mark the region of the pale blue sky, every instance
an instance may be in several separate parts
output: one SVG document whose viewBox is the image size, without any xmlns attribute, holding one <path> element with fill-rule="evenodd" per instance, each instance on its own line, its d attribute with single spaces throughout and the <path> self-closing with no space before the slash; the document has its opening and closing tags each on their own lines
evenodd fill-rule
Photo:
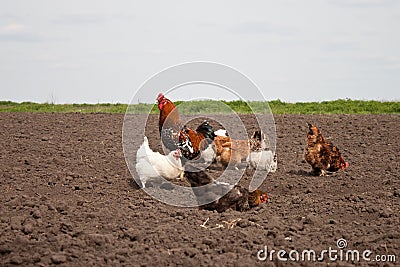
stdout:
<svg viewBox="0 0 400 267">
<path fill-rule="evenodd" d="M 0 20 L 0 84 L 1 100 L 67 103 L 78 102 L 115 102 L 128 103 L 135 92 L 143 82 L 156 73 L 170 66 L 189 61 L 210 61 L 229 65 L 245 74 L 257 84 L 267 99 L 280 99 L 284 101 L 318 101 L 342 98 L 388 100 L 400 100 L 400 0 L 316 0 L 302 1 L 294 0 L 272 1 L 63 1 L 1 1 Z M 216 98 L 231 98 L 206 86 L 202 92 Z M 192 98 L 197 94 L 193 90 L 190 94 L 182 93 L 180 99 Z M 156 96 L 150 95 L 144 101 L 154 101 Z M 159 91 L 168 90 L 160 87 Z"/>
</svg>

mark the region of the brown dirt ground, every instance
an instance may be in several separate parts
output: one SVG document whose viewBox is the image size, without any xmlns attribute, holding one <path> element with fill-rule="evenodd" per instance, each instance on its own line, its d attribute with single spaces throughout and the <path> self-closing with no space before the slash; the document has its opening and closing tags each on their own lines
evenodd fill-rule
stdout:
<svg viewBox="0 0 400 267">
<path fill-rule="evenodd" d="M 113 265 L 148 266 L 165 265 L 266 266 L 280 265 L 279 260 L 259 262 L 256 255 L 266 244 L 270 250 L 312 249 L 319 251 L 330 248 L 336 249 L 337 238 L 346 238 L 349 249 L 370 250 L 375 254 L 397 254 L 397 264 L 400 260 L 400 190 L 399 135 L 400 115 L 281 115 L 275 116 L 277 132 L 278 171 L 269 175 L 260 188 L 269 194 L 270 200 L 267 204 L 243 213 L 232 211 L 219 213 L 189 208 L 178 208 L 158 202 L 139 189 L 133 181 L 125 163 L 121 142 L 123 115 L 96 114 L 0 113 L 0 197 L 1 201 L 0 220 L 0 266 L 23 265 L 106 266 Z M 302 156 L 306 132 L 306 122 L 315 123 L 342 151 L 350 166 L 348 170 L 326 177 L 313 177 L 308 174 L 310 168 L 303 160 Z M 149 119 L 154 128 L 148 139 L 157 139 L 157 115 Z M 222 224 L 225 228 L 207 229 L 199 226 L 208 218 L 208 227 Z M 230 230 L 224 221 L 229 222 L 240 219 Z M 333 262 L 332 265 L 346 266 L 351 262 Z M 310 265 L 310 261 L 291 264 Z M 244 180 L 249 179 L 251 172 L 247 171 Z M 253 120 L 244 120 L 250 127 Z"/>
</svg>

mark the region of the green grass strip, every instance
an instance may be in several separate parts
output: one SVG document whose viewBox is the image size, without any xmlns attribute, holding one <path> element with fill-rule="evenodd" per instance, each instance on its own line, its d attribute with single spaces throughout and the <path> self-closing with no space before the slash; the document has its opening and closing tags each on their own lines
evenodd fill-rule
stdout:
<svg viewBox="0 0 400 267">
<path fill-rule="evenodd" d="M 318 102 L 308 102 L 288 103 L 277 100 L 268 101 L 268 104 L 274 114 L 400 114 L 400 101 L 378 101 L 370 100 L 370 101 L 343 99 L 338 100 Z M 43 103 L 23 102 L 19 103 L 8 101 L 0 101 L 0 112 L 55 112 L 100 113 L 125 113 L 128 105 L 119 103 L 115 104 L 108 103 L 100 104 L 61 104 Z M 179 109 L 182 114 L 205 114 L 228 113 L 232 110 L 237 113 L 246 114 L 251 113 L 252 110 L 258 113 L 263 113 L 268 112 L 268 107 L 265 102 L 257 101 L 250 101 L 249 105 L 243 101 L 214 101 L 207 100 L 203 101 L 193 101 L 189 102 L 181 101 L 176 101 L 175 104 L 179 106 Z M 152 104 L 135 104 L 130 106 L 130 113 L 145 114 L 151 109 L 151 114 L 158 114 L 159 112 L 156 105 Z"/>
</svg>

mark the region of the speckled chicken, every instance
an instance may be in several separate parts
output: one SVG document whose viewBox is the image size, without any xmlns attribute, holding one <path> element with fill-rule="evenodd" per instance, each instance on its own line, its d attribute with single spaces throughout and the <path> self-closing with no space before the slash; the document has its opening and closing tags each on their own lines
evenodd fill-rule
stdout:
<svg viewBox="0 0 400 267">
<path fill-rule="evenodd" d="M 319 129 L 314 125 L 308 123 L 309 130 L 307 134 L 306 145 L 304 152 L 304 157 L 307 162 L 311 165 L 314 175 L 318 175 L 322 176 L 326 175 L 327 171 L 331 172 L 335 172 L 339 170 L 344 170 L 350 165 L 344 159 L 341 154 L 338 147 L 335 146 L 330 142 L 325 139 Z"/>
</svg>

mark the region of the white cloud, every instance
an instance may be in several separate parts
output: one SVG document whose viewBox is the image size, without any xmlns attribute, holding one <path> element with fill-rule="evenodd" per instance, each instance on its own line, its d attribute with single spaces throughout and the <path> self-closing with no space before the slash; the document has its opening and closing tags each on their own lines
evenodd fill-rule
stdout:
<svg viewBox="0 0 400 267">
<path fill-rule="evenodd" d="M 383 7 L 392 6 L 397 4 L 396 0 L 331 0 L 330 2 L 334 5 L 342 7 L 364 8 L 372 8 Z"/>
<path fill-rule="evenodd" d="M 380 55 L 364 55 L 366 56 L 357 57 L 352 60 L 354 60 L 361 63 L 366 68 L 374 68 L 372 69 L 381 68 L 392 69 L 396 69 L 400 67 L 400 57 L 396 56 Z"/>
<path fill-rule="evenodd" d="M 95 24 L 104 23 L 108 20 L 106 15 L 98 14 L 66 14 L 68 15 L 63 15 L 59 16 L 56 18 L 51 20 L 52 23 L 61 24 Z"/>
<path fill-rule="evenodd" d="M 27 1 L 22 5 L 16 1 L 9 1 L 0 12 L 0 88 L 13 88 L 2 96 L 15 100 L 33 97 L 29 100 L 42 101 L 48 99 L 49 87 L 57 96 L 57 101 L 64 102 L 128 101 L 135 89 L 155 73 L 171 65 L 194 60 L 214 61 L 229 65 L 240 70 L 255 81 L 272 98 L 279 98 L 285 101 L 316 101 L 348 97 L 368 99 L 399 99 L 400 37 L 396 33 L 400 20 L 400 0 L 395 0 L 257 1 L 248 5 L 238 1 L 209 1 L 199 3 L 190 1 L 150 3 L 126 0 L 111 4 L 106 2 L 91 1 L 69 2 L 44 0 L 42 6 L 33 1 Z M 202 16 L 193 16 L 193 10 Z M 154 96 L 148 96 L 152 102 Z"/>
<path fill-rule="evenodd" d="M 263 20 L 253 20 L 249 21 L 246 21 L 238 24 L 231 28 L 233 32 L 236 32 L 250 34 L 264 34 L 285 35 L 291 35 L 295 34 L 299 31 L 298 30 L 294 28 L 280 25 L 273 24 L 267 21 Z"/>
<path fill-rule="evenodd" d="M 17 33 L 23 31 L 25 28 L 25 26 L 21 24 L 14 23 L 10 23 L 3 26 L 0 26 L 0 33 Z"/>
<path fill-rule="evenodd" d="M 0 27 L 0 42 L 36 42 L 42 40 L 42 36 L 39 34 L 29 31 L 25 25 L 17 23 L 10 23 Z"/>
</svg>

